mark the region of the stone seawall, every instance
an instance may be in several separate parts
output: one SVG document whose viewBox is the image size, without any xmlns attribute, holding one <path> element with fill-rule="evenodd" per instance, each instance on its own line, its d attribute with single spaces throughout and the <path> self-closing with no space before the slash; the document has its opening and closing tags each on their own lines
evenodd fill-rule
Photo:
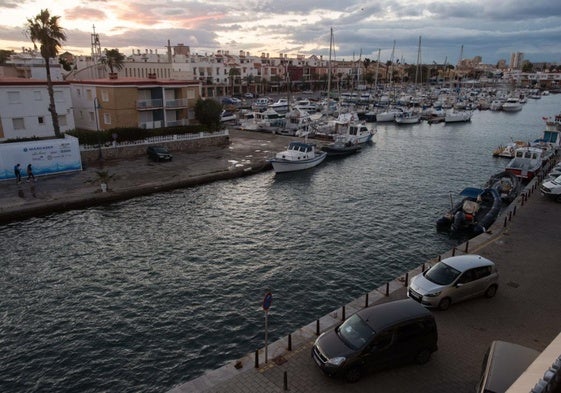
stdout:
<svg viewBox="0 0 561 393">
<path fill-rule="evenodd" d="M 204 137 L 187 140 L 173 140 L 165 142 L 139 144 L 108 146 L 101 147 L 101 153 L 104 160 L 127 159 L 131 159 L 141 157 L 146 155 L 146 148 L 150 145 L 161 145 L 166 147 L 172 152 L 176 151 L 191 152 L 196 152 L 210 148 L 223 147 L 230 143 L 229 135 L 217 135 L 219 136 Z M 89 165 L 98 162 L 100 152 L 98 148 L 93 150 L 83 150 L 80 152 L 83 164 Z"/>
</svg>

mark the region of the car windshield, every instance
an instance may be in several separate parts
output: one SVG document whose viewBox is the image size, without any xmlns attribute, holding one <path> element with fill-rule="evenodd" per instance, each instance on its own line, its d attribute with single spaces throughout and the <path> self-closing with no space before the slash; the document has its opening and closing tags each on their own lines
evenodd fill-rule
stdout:
<svg viewBox="0 0 561 393">
<path fill-rule="evenodd" d="M 442 262 L 439 262 L 426 272 L 425 277 L 432 282 L 441 285 L 449 285 L 459 276 L 461 272 L 446 264 Z"/>
<path fill-rule="evenodd" d="M 356 314 L 354 314 L 336 329 L 340 338 L 352 349 L 356 350 L 364 346 L 375 332 Z"/>
</svg>

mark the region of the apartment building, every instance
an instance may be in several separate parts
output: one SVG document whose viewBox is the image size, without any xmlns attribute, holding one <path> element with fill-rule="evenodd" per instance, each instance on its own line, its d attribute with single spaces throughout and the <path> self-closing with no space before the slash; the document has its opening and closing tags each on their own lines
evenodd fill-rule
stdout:
<svg viewBox="0 0 561 393">
<path fill-rule="evenodd" d="M 0 141 L 9 139 L 54 137 L 54 131 L 51 114 L 48 109 L 50 102 L 46 80 L 30 79 L 15 77 L 0 77 Z M 65 132 L 75 128 L 74 117 L 72 109 L 72 102 L 69 82 L 54 81 L 53 85 L 56 110 L 61 132 Z"/>
<path fill-rule="evenodd" d="M 104 130 L 122 127 L 139 127 L 149 129 L 172 126 L 194 124 L 195 120 L 194 109 L 196 103 L 200 96 L 200 82 L 192 81 L 165 79 L 158 79 L 156 74 L 149 74 L 147 78 L 121 77 L 114 79 L 103 78 L 87 80 L 74 80 L 70 82 L 70 88 L 77 128 L 92 130 Z"/>
</svg>

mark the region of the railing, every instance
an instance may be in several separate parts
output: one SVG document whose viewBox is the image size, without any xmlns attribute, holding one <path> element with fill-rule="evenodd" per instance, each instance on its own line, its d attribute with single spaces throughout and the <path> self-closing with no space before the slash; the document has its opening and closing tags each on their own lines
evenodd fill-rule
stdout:
<svg viewBox="0 0 561 393">
<path fill-rule="evenodd" d="M 172 121 L 167 121 L 166 125 L 167 127 L 178 126 L 184 126 L 188 125 L 189 121 L 188 119 L 182 119 L 178 120 Z"/>
<path fill-rule="evenodd" d="M 166 108 L 174 108 L 187 107 L 188 105 L 188 100 L 184 98 L 185 99 L 178 99 L 170 100 L 166 100 L 165 103 Z"/>
<path fill-rule="evenodd" d="M 148 129 L 161 128 L 163 124 L 162 123 L 164 122 L 160 121 L 150 121 L 152 122 L 147 122 L 139 123 L 139 127 L 144 129 Z"/>
<path fill-rule="evenodd" d="M 150 109 L 159 108 L 163 107 L 163 100 L 161 99 L 150 99 L 148 100 L 138 100 L 136 104 L 136 108 L 140 110 L 145 109 Z"/>
<path fill-rule="evenodd" d="M 100 146 L 104 149 L 109 149 L 135 145 L 145 145 L 157 143 L 179 141 L 192 140 L 210 138 L 225 136 L 230 135 L 227 129 L 214 132 L 204 132 L 185 134 L 179 134 L 149 137 L 142 140 L 118 142 L 108 142 L 108 144 Z M 99 145 L 84 145 L 80 144 L 80 150 L 84 151 L 96 150 L 100 148 Z"/>
</svg>

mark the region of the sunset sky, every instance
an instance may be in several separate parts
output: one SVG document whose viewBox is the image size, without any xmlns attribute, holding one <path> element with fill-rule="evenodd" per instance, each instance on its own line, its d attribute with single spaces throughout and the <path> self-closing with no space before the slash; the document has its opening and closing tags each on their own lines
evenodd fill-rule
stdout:
<svg viewBox="0 0 561 393">
<path fill-rule="evenodd" d="M 173 45 L 181 43 L 190 47 L 192 53 L 212 53 L 223 49 L 235 54 L 241 50 L 257 56 L 264 52 L 276 57 L 279 53 L 328 56 L 329 50 L 329 30 L 333 27 L 336 59 L 368 58 L 376 61 L 380 48 L 380 61 L 389 61 L 395 40 L 395 58 L 411 64 L 416 63 L 419 50 L 419 35 L 423 38 L 420 51 L 422 63 L 456 64 L 462 52 L 465 59 L 481 55 L 484 63 L 494 64 L 501 59 L 509 60 L 512 52 L 523 52 L 526 59 L 535 62 L 547 61 L 561 64 L 561 0 L 377 0 L 373 1 L 263 0 L 224 1 L 220 0 L 163 0 L 157 1 L 137 0 L 125 1 L 103 0 L 87 0 L 76 3 L 59 0 L 44 1 L 28 0 L 0 0 L 1 16 L 0 49 L 21 51 L 22 47 L 31 48 L 32 44 L 25 34 L 26 19 L 33 17 L 46 7 L 52 15 L 60 16 L 60 25 L 66 29 L 67 39 L 62 50 L 78 54 L 90 54 L 90 36 L 94 26 L 100 38 L 101 48 L 117 48 L 128 56 L 135 49 L 156 49 L 162 54 L 168 40 Z"/>
</svg>

